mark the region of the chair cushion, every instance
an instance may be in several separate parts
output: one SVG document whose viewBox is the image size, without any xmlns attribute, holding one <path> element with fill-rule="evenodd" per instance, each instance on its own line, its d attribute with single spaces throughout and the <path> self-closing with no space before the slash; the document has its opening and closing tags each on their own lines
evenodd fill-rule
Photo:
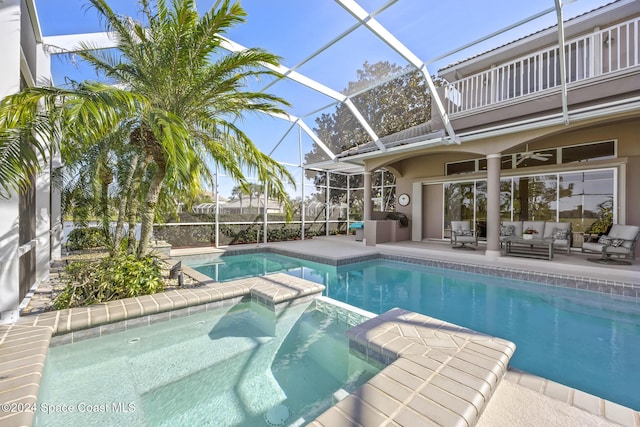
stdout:
<svg viewBox="0 0 640 427">
<path fill-rule="evenodd" d="M 614 224 L 609 232 L 608 237 L 611 238 L 621 239 L 625 240 L 632 241 L 637 237 L 640 231 L 640 227 L 636 226 L 628 225 L 624 225 Z"/>
<path fill-rule="evenodd" d="M 619 246 L 605 245 L 598 243 L 584 242 L 582 246 L 583 251 L 602 253 L 604 248 L 604 253 L 615 254 L 626 255 L 630 253 L 630 249 L 623 246 Z"/>
<path fill-rule="evenodd" d="M 457 243 L 474 243 L 477 241 L 476 240 L 475 236 L 469 236 L 463 235 L 461 236 L 456 236 L 455 241 Z"/>
<path fill-rule="evenodd" d="M 523 226 L 522 221 L 503 221 L 502 224 L 504 226 L 512 226 L 514 227 L 514 231 L 513 235 L 519 236 L 521 235 L 523 230 Z"/>
<path fill-rule="evenodd" d="M 551 236 L 554 240 L 567 240 L 569 234 L 569 230 L 568 229 L 564 229 L 554 228 L 552 233 Z"/>
<path fill-rule="evenodd" d="M 543 231 L 542 237 L 546 239 L 557 239 L 552 236 L 556 230 L 567 230 L 567 237 L 571 231 L 571 223 L 567 222 L 545 222 L 544 229 L 544 233 Z"/>
<path fill-rule="evenodd" d="M 500 228 L 500 235 L 503 236 L 512 236 L 516 233 L 516 229 L 515 225 L 501 225 Z"/>
<path fill-rule="evenodd" d="M 451 227 L 452 231 L 457 232 L 461 230 L 471 230 L 471 225 L 470 221 L 451 221 Z"/>
</svg>

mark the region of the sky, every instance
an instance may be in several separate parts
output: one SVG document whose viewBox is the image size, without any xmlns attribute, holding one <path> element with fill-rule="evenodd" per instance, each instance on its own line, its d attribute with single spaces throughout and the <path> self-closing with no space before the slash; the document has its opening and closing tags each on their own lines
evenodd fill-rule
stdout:
<svg viewBox="0 0 640 427">
<path fill-rule="evenodd" d="M 226 36 L 245 47 L 261 47 L 281 57 L 282 63 L 334 90 L 341 92 L 352 81 L 357 81 L 357 72 L 365 62 L 388 61 L 404 67 L 408 62 L 364 27 L 355 28 L 357 21 L 335 0 L 240 0 L 247 13 L 246 23 L 232 29 Z M 489 0 L 485 1 L 469 0 L 356 0 L 361 7 L 369 13 L 377 12 L 376 19 L 421 60 L 427 63 L 430 74 L 436 74 L 439 68 L 556 24 L 555 11 L 460 52 L 438 58 L 458 48 L 554 7 L 554 0 Z M 305 153 L 312 148 L 313 141 L 303 133 L 301 138 L 297 127 L 290 130 L 291 123 L 265 116 L 249 116 L 239 124 L 259 148 L 281 162 L 300 164 L 299 144 Z M 35 0 L 43 36 L 99 32 L 103 30 L 95 11 L 90 8 L 88 0 Z M 335 106 L 332 99 L 291 81 L 281 80 L 266 89 L 288 100 L 292 105 L 289 113 L 302 118 L 311 129 L 318 114 L 334 112 Z M 52 60 L 52 69 L 55 85 L 64 84 L 66 77 L 77 80 L 96 79 L 96 75 L 76 58 L 63 56 Z M 571 2 L 564 1 L 563 13 L 565 20 L 610 2 L 605 0 L 579 0 Z M 116 12 L 135 17 L 138 9 L 137 2 L 130 0 L 107 0 Z M 219 182 L 221 195 L 228 196 L 234 183 L 222 177 Z M 212 7 L 214 0 L 197 0 L 198 9 L 203 12 Z M 301 170 L 292 168 L 298 182 L 301 178 Z M 263 89 L 269 84 L 268 80 L 251 89 Z M 329 43 L 331 47 L 308 59 Z M 347 36 L 337 42 L 337 37 L 346 32 Z M 301 191 L 298 184 L 297 196 Z"/>
</svg>

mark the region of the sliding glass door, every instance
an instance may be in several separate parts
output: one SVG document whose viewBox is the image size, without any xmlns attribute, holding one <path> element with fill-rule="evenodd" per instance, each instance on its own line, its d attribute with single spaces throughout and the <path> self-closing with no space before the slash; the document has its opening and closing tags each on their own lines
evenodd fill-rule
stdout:
<svg viewBox="0 0 640 427">
<path fill-rule="evenodd" d="M 614 169 L 604 169 L 587 171 L 507 177 L 500 179 L 500 220 L 570 221 L 574 231 L 586 231 L 593 227 L 607 226 L 615 220 L 615 202 L 616 174 Z M 448 232 L 452 220 L 469 220 L 482 238 L 485 234 L 487 203 L 487 180 L 471 180 L 462 182 L 452 182 L 443 184 L 444 220 L 444 236 L 448 237 Z"/>
</svg>

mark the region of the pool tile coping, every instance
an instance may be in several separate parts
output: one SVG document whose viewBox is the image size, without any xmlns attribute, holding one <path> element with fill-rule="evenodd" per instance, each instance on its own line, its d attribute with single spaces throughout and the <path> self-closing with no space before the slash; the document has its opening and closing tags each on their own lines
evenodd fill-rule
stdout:
<svg viewBox="0 0 640 427">
<path fill-rule="evenodd" d="M 316 418 L 309 426 L 376 425 L 403 425 L 411 419 L 411 425 L 437 426 L 473 426 L 506 372 L 509 361 L 515 350 L 513 343 L 417 313 L 395 308 L 346 331 L 351 349 L 369 359 L 383 363 L 388 366 L 355 392 L 345 398 Z"/>
<path fill-rule="evenodd" d="M 35 408 L 38 392 L 52 331 L 50 327 L 36 327 L 13 324 L 8 325 L 0 325 L 0 426 L 30 426 L 33 418 L 33 409 Z"/>
</svg>

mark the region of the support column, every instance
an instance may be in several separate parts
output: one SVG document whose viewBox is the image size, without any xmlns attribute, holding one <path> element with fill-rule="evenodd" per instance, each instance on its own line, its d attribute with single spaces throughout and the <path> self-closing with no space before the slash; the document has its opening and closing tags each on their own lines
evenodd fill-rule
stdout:
<svg viewBox="0 0 640 427">
<path fill-rule="evenodd" d="M 372 216 L 372 173 L 368 171 L 363 172 L 364 178 L 364 189 L 363 204 L 364 202 L 363 220 L 370 220 Z"/>
<path fill-rule="evenodd" d="M 488 154 L 487 159 L 487 246 L 485 254 L 487 258 L 496 259 L 501 255 L 499 238 L 500 220 L 500 184 L 501 154 Z"/>
<path fill-rule="evenodd" d="M 19 241 L 19 194 L 13 194 L 9 199 L 0 199 L 0 240 L 0 324 L 15 322 L 19 314 L 19 257 L 18 253 Z M 20 78 L 21 74 L 20 61 L 21 38 L 20 17 L 21 11 L 20 0 L 6 0 L 0 6 L 0 48 L 3 58 L 3 63 L 0 69 L 0 98 L 20 91 Z"/>
</svg>

